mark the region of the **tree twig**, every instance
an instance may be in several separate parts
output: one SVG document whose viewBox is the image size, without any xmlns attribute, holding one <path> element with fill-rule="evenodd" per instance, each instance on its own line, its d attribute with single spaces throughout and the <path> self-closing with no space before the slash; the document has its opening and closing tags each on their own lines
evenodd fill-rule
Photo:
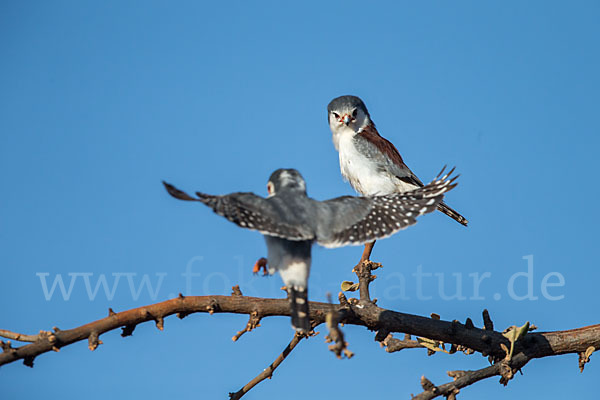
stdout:
<svg viewBox="0 0 600 400">
<path fill-rule="evenodd" d="M 428 399 L 443 395 L 450 399 L 455 398 L 457 390 L 485 378 L 498 375 L 502 376 L 501 382 L 506 384 L 516 371 L 532 359 L 570 353 L 579 353 L 579 367 L 589 360 L 591 353 L 600 348 L 600 324 L 571 330 L 550 332 L 526 332 L 512 343 L 503 333 L 492 330 L 489 317 L 485 319 L 487 329 L 478 329 L 469 318 L 465 324 L 397 312 L 380 308 L 371 300 L 348 299 L 341 293 L 339 304 L 310 302 L 310 317 L 313 327 L 323 323 L 328 313 L 336 313 L 340 323 L 364 326 L 378 332 L 376 339 L 382 342 L 390 333 L 400 332 L 438 342 L 451 344 L 453 349 L 467 349 L 471 353 L 475 351 L 489 357 L 496 364 L 480 370 L 454 374 L 455 381 L 437 387 L 423 377 L 424 392 L 417 399 Z M 55 351 L 70 344 L 87 339 L 89 348 L 94 351 L 102 342 L 99 337 L 107 331 L 123 328 L 122 336 L 131 335 L 138 324 L 154 320 L 158 329 L 163 329 L 165 317 L 175 314 L 181 318 L 193 313 L 226 313 L 243 314 L 263 318 L 273 316 L 290 316 L 289 303 L 287 299 L 260 298 L 243 296 L 238 289 L 230 296 L 182 296 L 162 302 L 117 313 L 110 309 L 107 317 L 70 330 L 61 330 L 55 327 L 52 332 L 42 331 L 37 335 L 24 335 L 4 330 L 5 337 L 36 340 L 31 343 L 14 348 L 10 342 L 0 342 L 0 366 L 21 359 L 25 365 L 32 367 L 35 357 L 46 352 Z M 418 347 L 414 340 L 406 337 L 404 341 L 388 340 L 389 352 L 397 345 L 401 348 Z M 274 370 L 296 345 L 300 339 L 293 339 L 280 357 L 272 365 Z M 247 385 L 260 382 L 261 374 Z M 419 345 L 430 348 L 426 343 L 417 341 Z M 507 357 L 509 347 L 511 356 Z"/>
<path fill-rule="evenodd" d="M 424 391 L 416 396 L 412 396 L 412 400 L 429 400 L 440 396 L 444 396 L 451 400 L 455 398 L 460 389 L 482 380 L 495 376 L 502 376 L 501 383 L 506 384 L 511 379 L 515 372 L 524 366 L 529 360 L 527 356 L 521 353 L 512 358 L 510 362 L 504 360 L 488 367 L 473 371 L 448 371 L 448 375 L 454 378 L 453 382 L 446 383 L 437 387 L 423 376 L 421 381 Z"/>
<path fill-rule="evenodd" d="M 426 348 L 416 340 L 412 339 L 411 335 L 405 334 L 404 338 L 401 340 L 393 337 L 392 333 L 388 333 L 388 334 L 383 340 L 379 340 L 376 336 L 376 340 L 380 341 L 381 346 L 385 348 L 386 352 L 391 353 L 400 351 L 404 349 L 413 348 Z"/>
<path fill-rule="evenodd" d="M 356 274 L 358 278 L 359 282 L 359 292 L 361 301 L 371 302 L 369 290 L 369 286 L 372 281 L 377 277 L 370 272 L 383 266 L 379 263 L 376 263 L 369 260 L 365 260 L 356 265 L 353 270 Z"/>
<path fill-rule="evenodd" d="M 39 336 L 40 335 L 27 335 L 9 331 L 8 330 L 0 329 L 0 337 L 1 337 L 22 342 L 34 342 L 38 340 Z"/>
<path fill-rule="evenodd" d="M 246 394 L 250 390 L 259 383 L 268 378 L 271 378 L 275 370 L 285 359 L 301 340 L 306 336 L 302 334 L 296 333 L 288 345 L 284 349 L 278 357 L 265 369 L 258 375 L 239 390 L 234 393 L 229 393 L 230 400 L 238 400 Z"/>
</svg>

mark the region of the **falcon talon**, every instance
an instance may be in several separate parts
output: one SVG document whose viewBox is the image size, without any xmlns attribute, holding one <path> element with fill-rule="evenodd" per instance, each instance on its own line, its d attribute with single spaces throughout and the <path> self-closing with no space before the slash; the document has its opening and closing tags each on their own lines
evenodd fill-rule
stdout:
<svg viewBox="0 0 600 400">
<path fill-rule="evenodd" d="M 262 257 L 258 260 L 257 260 L 254 266 L 252 271 L 255 275 L 259 273 L 262 269 L 263 273 L 262 276 L 267 276 L 269 275 L 268 266 L 267 268 L 268 261 L 266 258 Z"/>
</svg>

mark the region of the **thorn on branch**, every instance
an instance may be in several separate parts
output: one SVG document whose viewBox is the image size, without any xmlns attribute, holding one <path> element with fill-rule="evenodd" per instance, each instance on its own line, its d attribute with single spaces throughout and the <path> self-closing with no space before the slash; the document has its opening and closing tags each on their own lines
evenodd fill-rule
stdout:
<svg viewBox="0 0 600 400">
<path fill-rule="evenodd" d="M 94 351 L 100 344 L 104 344 L 103 343 L 100 339 L 99 341 L 99 336 L 98 332 L 94 331 L 89 335 L 88 340 L 88 348 L 92 351 Z"/>
<path fill-rule="evenodd" d="M 109 308 L 108 311 L 108 316 L 111 317 L 117 314 L 114 312 L 112 308 Z"/>
<path fill-rule="evenodd" d="M 455 370 L 451 371 L 447 371 L 447 375 L 452 378 L 455 381 L 460 378 L 466 375 L 467 373 L 466 371 L 462 370 Z"/>
<path fill-rule="evenodd" d="M 482 313 L 484 325 L 484 329 L 487 330 L 493 331 L 494 329 L 494 325 L 490 317 L 489 313 L 487 309 L 484 309 Z"/>
<path fill-rule="evenodd" d="M 472 320 L 469 318 L 467 318 L 465 324 L 465 328 L 468 329 L 474 329 L 475 327 Z"/>
<path fill-rule="evenodd" d="M 347 298 L 346 297 L 343 292 L 340 292 L 338 296 L 339 301 L 341 306 L 345 307 L 346 308 L 350 308 L 350 305 Z"/>
<path fill-rule="evenodd" d="M 579 365 L 580 373 L 584 371 L 585 364 L 588 363 L 593 352 L 596 350 L 594 346 L 591 346 L 587 348 L 585 352 L 583 352 L 579 353 Z"/>
<path fill-rule="evenodd" d="M 156 323 L 156 327 L 161 331 L 165 330 L 164 329 L 164 318 L 162 317 L 158 317 L 155 319 Z"/>
<path fill-rule="evenodd" d="M 28 356 L 23 359 L 23 364 L 28 367 L 33 368 L 34 364 L 34 359 L 36 358 L 32 356 Z"/>
<path fill-rule="evenodd" d="M 190 314 L 189 312 L 179 312 L 175 315 L 180 319 L 183 319 L 184 318 Z"/>
<path fill-rule="evenodd" d="M 420 382 L 422 387 L 424 390 L 425 391 L 430 391 L 434 394 L 437 394 L 438 392 L 438 388 L 428 379 L 423 375 Z"/>
<path fill-rule="evenodd" d="M 122 330 L 121 336 L 123 337 L 132 336 L 132 334 L 136 327 L 136 325 L 127 325 L 121 328 Z"/>
<path fill-rule="evenodd" d="M 243 295 L 239 286 L 240 285 L 236 285 L 232 287 L 232 291 L 231 295 L 234 296 L 243 296 Z"/>
<path fill-rule="evenodd" d="M 251 331 L 256 328 L 260 326 L 260 322 L 261 318 L 258 312 L 254 311 L 250 314 L 248 322 L 246 326 L 243 330 L 237 332 L 232 338 L 234 342 L 236 341 L 244 334 Z"/>
<path fill-rule="evenodd" d="M 9 341 L 3 342 L 5 341 L 0 341 L 0 347 L 2 348 L 3 352 L 14 352 L 17 350 L 13 348 L 11 342 Z"/>
</svg>

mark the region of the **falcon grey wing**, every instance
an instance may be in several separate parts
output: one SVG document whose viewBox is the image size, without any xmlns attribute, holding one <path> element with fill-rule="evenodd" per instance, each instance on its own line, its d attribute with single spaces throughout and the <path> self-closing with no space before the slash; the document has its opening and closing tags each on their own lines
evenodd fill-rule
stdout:
<svg viewBox="0 0 600 400">
<path fill-rule="evenodd" d="M 374 167 L 381 173 L 387 173 L 391 178 L 395 177 L 407 185 L 405 191 L 412 190 L 418 187 L 424 186 L 423 182 L 416 176 L 404 162 L 396 147 L 390 141 L 379 135 L 374 125 L 372 124 L 365 127 L 354 137 L 355 145 L 358 151 L 375 164 Z"/>
<path fill-rule="evenodd" d="M 309 227 L 297 224 L 282 221 L 278 214 L 281 210 L 276 209 L 270 201 L 252 193 L 234 193 L 226 195 L 212 195 L 196 192 L 197 197 L 193 197 L 170 184 L 162 182 L 170 195 L 180 200 L 201 202 L 211 208 L 215 213 L 244 228 L 258 231 L 264 235 L 273 236 L 293 241 L 310 240 L 314 239 L 314 234 Z"/>
<path fill-rule="evenodd" d="M 404 193 L 396 193 L 390 195 L 358 198 L 348 196 L 332 199 L 322 203 L 318 210 L 319 217 L 317 228 L 317 243 L 325 247 L 338 247 L 348 245 L 357 245 L 388 237 L 400 230 L 416 223 L 416 217 L 434 211 L 442 200 L 445 193 L 458 185 L 454 182 L 457 177 L 449 178 L 453 170 L 446 174 L 438 177 L 426 186 Z"/>
</svg>

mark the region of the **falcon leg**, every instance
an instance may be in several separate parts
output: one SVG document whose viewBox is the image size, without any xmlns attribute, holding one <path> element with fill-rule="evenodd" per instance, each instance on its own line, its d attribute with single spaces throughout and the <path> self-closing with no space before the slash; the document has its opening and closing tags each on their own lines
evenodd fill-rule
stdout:
<svg viewBox="0 0 600 400">
<path fill-rule="evenodd" d="M 268 275 L 268 271 L 267 264 L 268 260 L 266 258 L 262 257 L 261 257 L 255 264 L 252 271 L 254 275 L 259 273 L 262 268 L 263 272 L 263 276 L 264 276 Z"/>
<path fill-rule="evenodd" d="M 360 262 L 368 261 L 370 258 L 371 253 L 373 249 L 375 242 L 374 240 L 373 242 L 367 243 L 366 242 L 365 246 Z"/>
</svg>

